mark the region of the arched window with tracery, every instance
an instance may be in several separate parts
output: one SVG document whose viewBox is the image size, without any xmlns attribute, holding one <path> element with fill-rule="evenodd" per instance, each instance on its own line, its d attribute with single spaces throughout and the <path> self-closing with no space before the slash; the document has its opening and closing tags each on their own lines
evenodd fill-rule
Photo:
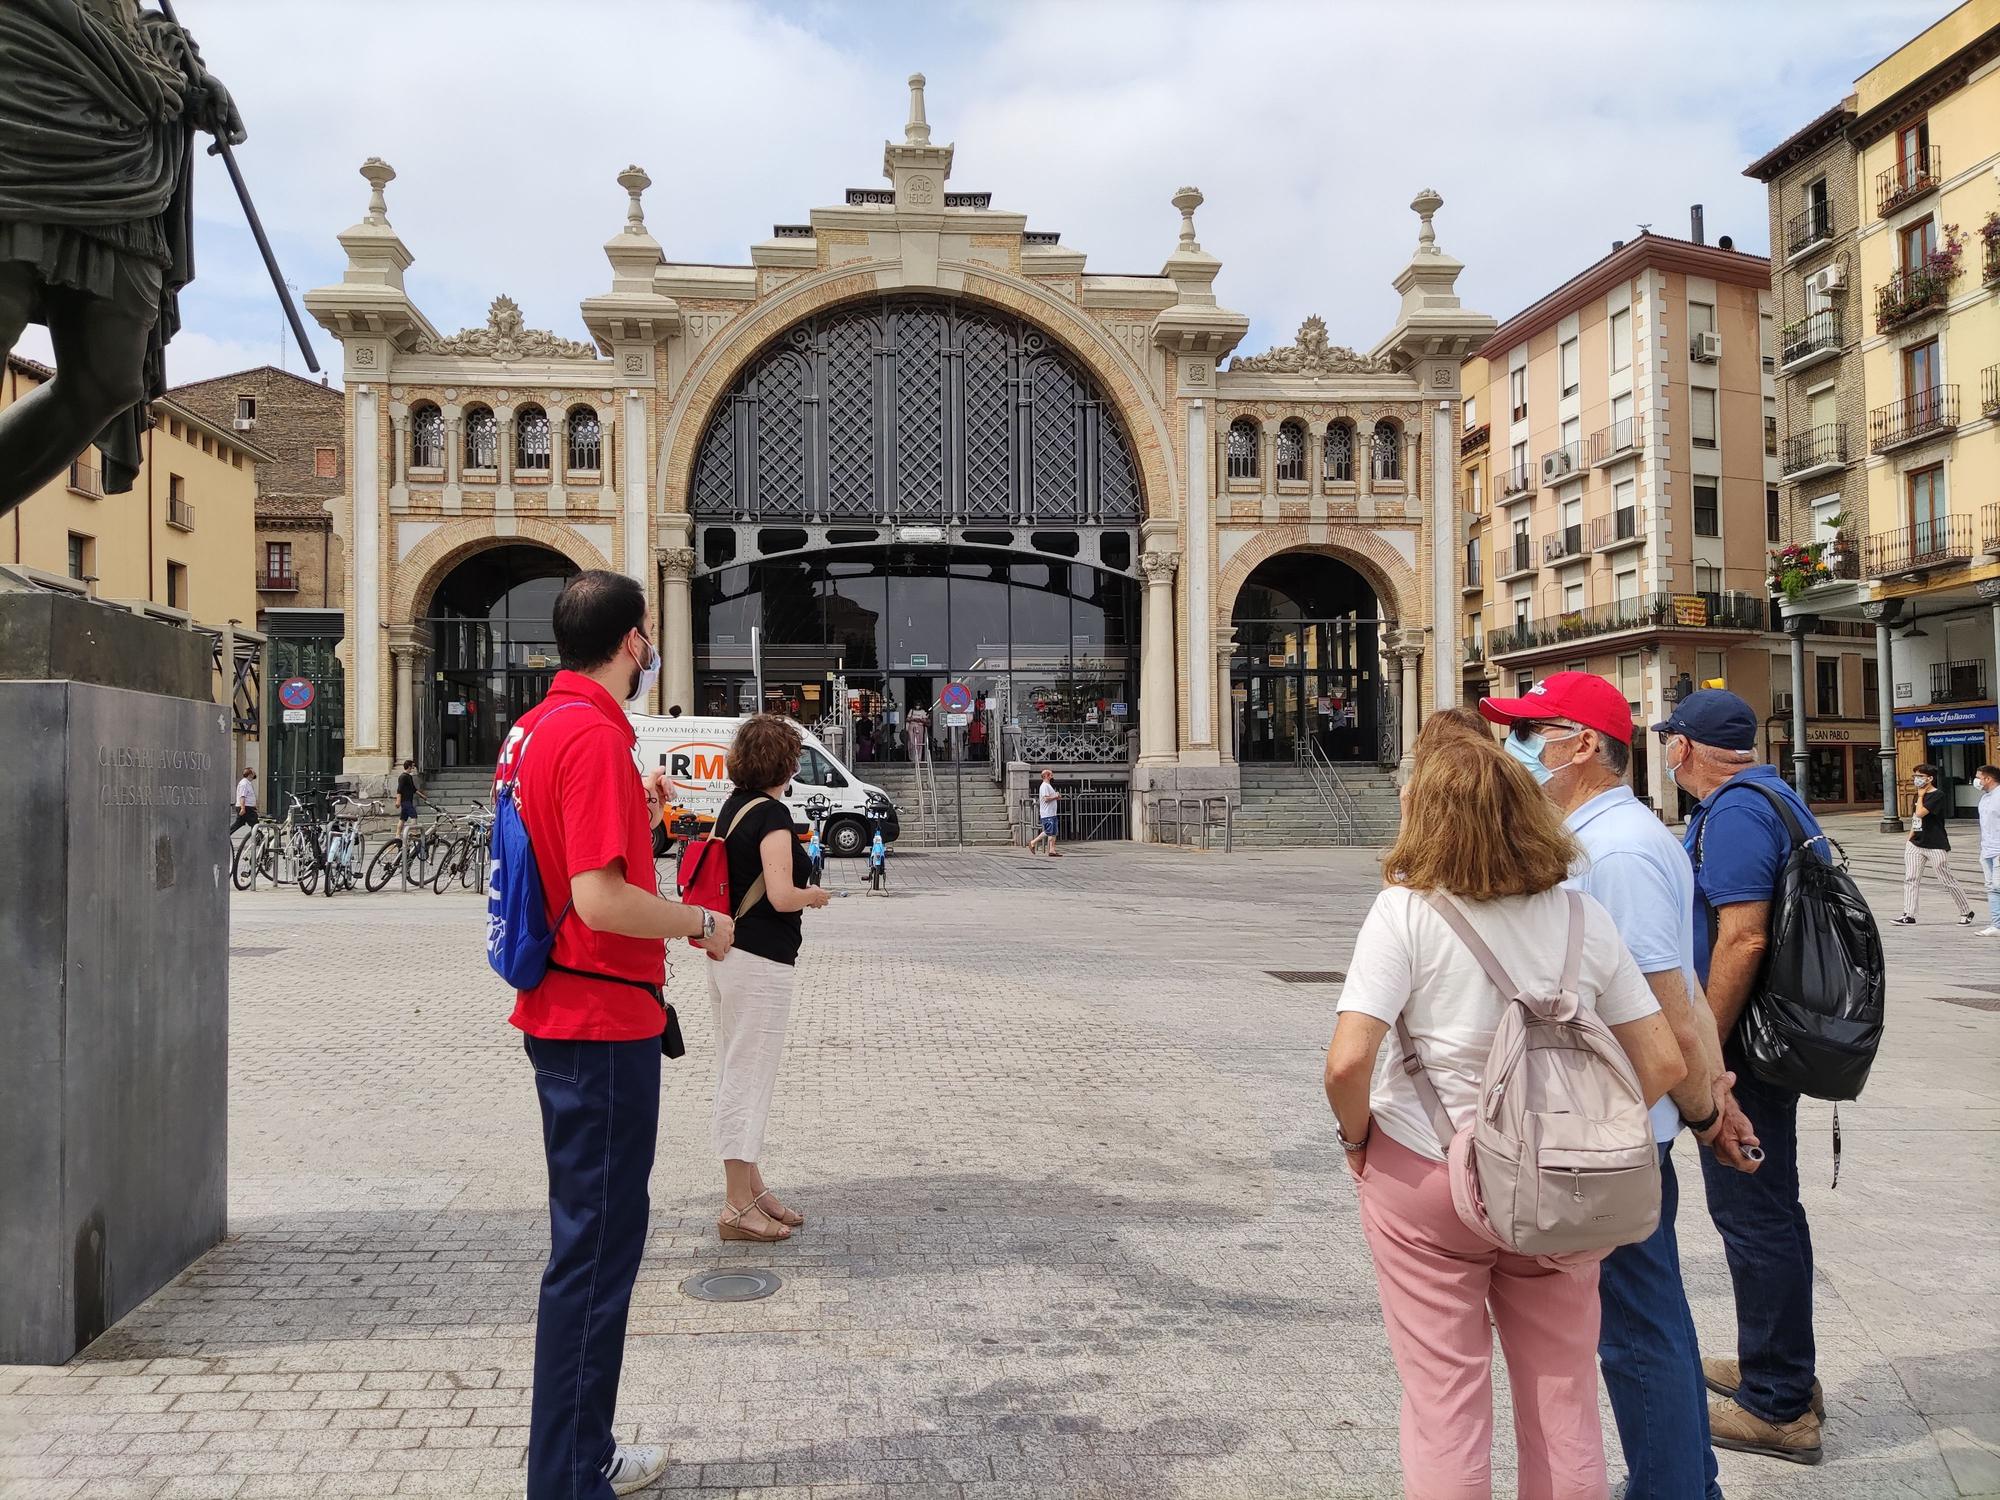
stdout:
<svg viewBox="0 0 2000 1500">
<path fill-rule="evenodd" d="M 1277 437 L 1275 461 L 1276 478 L 1280 481 L 1304 482 L 1306 475 L 1306 436 L 1304 424 L 1296 419 L 1289 419 L 1281 424 Z"/>
<path fill-rule="evenodd" d="M 1325 434 L 1323 448 L 1323 475 L 1329 482 L 1352 482 L 1354 478 L 1354 430 L 1351 424 L 1343 420 L 1332 422 Z"/>
<path fill-rule="evenodd" d="M 498 437 L 497 421 L 493 412 L 484 406 L 475 406 L 466 413 L 464 432 L 464 467 L 469 470 L 494 470 L 497 466 Z"/>
<path fill-rule="evenodd" d="M 410 423 L 411 445 L 409 464 L 412 469 L 442 469 L 444 456 L 444 420 L 440 409 L 434 403 L 424 402 L 412 408 Z"/>
<path fill-rule="evenodd" d="M 520 471 L 545 472 L 551 467 L 551 433 L 549 420 L 542 407 L 530 404 L 520 409 L 515 419 L 515 468 Z"/>
<path fill-rule="evenodd" d="M 601 466 L 601 429 L 599 416 L 594 408 L 586 405 L 578 405 L 569 410 L 567 418 L 567 470 L 598 471 Z"/>
<path fill-rule="evenodd" d="M 1227 478 L 1232 479 L 1257 479 L 1259 471 L 1258 457 L 1259 439 L 1259 424 L 1248 418 L 1237 418 L 1229 427 L 1227 437 Z"/>
<path fill-rule="evenodd" d="M 1385 421 L 1377 424 L 1373 434 L 1373 478 L 1379 481 L 1399 482 L 1403 479 L 1402 452 L 1402 431 L 1395 422 Z"/>
</svg>

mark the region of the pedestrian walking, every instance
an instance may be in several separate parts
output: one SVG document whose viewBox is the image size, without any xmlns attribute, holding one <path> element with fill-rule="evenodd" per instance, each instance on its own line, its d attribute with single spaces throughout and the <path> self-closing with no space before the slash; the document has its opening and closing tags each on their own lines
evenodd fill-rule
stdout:
<svg viewBox="0 0 2000 1500">
<path fill-rule="evenodd" d="M 1735 1074 L 1734 1095 L 1764 1155 L 1757 1172 L 1747 1175 L 1705 1153 L 1701 1159 L 1709 1212 L 1723 1241 L 1735 1296 L 1738 1357 L 1703 1359 L 1708 1387 L 1724 1399 L 1710 1403 L 1709 1422 L 1714 1446 L 1812 1464 L 1821 1461 L 1823 1400 L 1816 1375 L 1811 1230 L 1799 1194 L 1797 1123 L 1799 1092 L 1758 1078 L 1748 1066 L 1736 1028 L 1763 970 L 1773 898 L 1794 841 L 1764 791 L 1781 799 L 1807 837 L 1819 838 L 1822 832 L 1803 800 L 1771 767 L 1756 761 L 1757 714 L 1746 701 L 1723 689 L 1704 689 L 1685 697 L 1655 729 L 1668 778 L 1697 800 L 1682 843 L 1694 863 L 1694 966 L 1723 1040 L 1725 1066 Z"/>
<path fill-rule="evenodd" d="M 810 868 L 783 797 L 798 770 L 803 741 L 796 723 L 780 714 L 758 714 L 745 719 L 735 732 L 726 764 L 734 789 L 717 814 L 716 827 L 723 830 L 730 889 L 738 911 L 733 949 L 706 968 L 718 1058 L 712 1135 L 724 1169 L 725 1207 L 717 1223 L 721 1239 L 770 1243 L 786 1240 L 806 1219 L 779 1200 L 765 1182 L 760 1169 L 761 1148 L 796 991 L 796 963 L 802 940 L 802 911 L 827 906 L 831 893 L 810 883 Z"/>
<path fill-rule="evenodd" d="M 907 753 L 909 761 L 913 763 L 930 758 L 930 745 L 928 736 L 929 712 L 920 702 L 910 708 L 906 721 Z"/>
<path fill-rule="evenodd" d="M 1627 1466 L 1624 1500 L 1720 1500 L 1698 1341 L 1682 1278 L 1676 1235 L 1678 1188 L 1671 1150 L 1682 1125 L 1737 1170 L 1757 1170 L 1744 1151 L 1757 1145 L 1733 1099 L 1713 1017 L 1694 975 L 1693 872 L 1681 845 L 1626 784 L 1634 726 L 1625 692 L 1601 676 L 1559 671 L 1519 698 L 1482 698 L 1480 714 L 1510 728 L 1505 750 L 1526 766 L 1583 850 L 1584 861 L 1567 883 L 1605 906 L 1673 1032 L 1687 1074 L 1651 1111 L 1660 1156 L 1661 1204 L 1659 1225 L 1648 1239 L 1615 1248 L 1599 1266 L 1600 1327 L 1598 1352 Z"/>
<path fill-rule="evenodd" d="M 1035 853 L 1038 845 L 1045 844 L 1048 857 L 1061 857 L 1056 847 L 1059 809 L 1061 793 L 1054 783 L 1052 769 L 1044 769 L 1037 793 L 1037 802 L 1040 831 L 1031 838 L 1026 847 L 1030 854 Z"/>
<path fill-rule="evenodd" d="M 1521 1495 L 1581 1500 L 1606 1495 L 1605 1459 L 1597 1406 L 1598 1266 L 1589 1256 L 1539 1257 L 1502 1249 L 1459 1217 L 1446 1147 L 1414 1080 L 1382 1040 L 1399 1022 L 1446 1115 L 1461 1130 L 1476 1111 L 1492 1039 L 1511 1000 L 1427 896 L 1443 892 L 1524 993 L 1552 994 L 1563 984 L 1571 942 L 1579 942 L 1573 990 L 1579 1006 L 1596 1010 L 1630 1059 L 1648 1105 L 1681 1080 L 1684 1070 L 1674 1035 L 1603 907 L 1561 888 L 1580 852 L 1525 769 L 1504 755 L 1469 710 L 1433 713 L 1415 742 L 1401 831 L 1384 864 L 1390 875 L 1356 938 L 1325 1067 L 1325 1085 L 1350 1173 L 1355 1178 L 1389 1340 L 1403 1389 L 1400 1435 L 1404 1493 L 1411 1500 L 1491 1495 L 1492 1337 L 1497 1327 L 1512 1387 Z"/>
<path fill-rule="evenodd" d="M 232 835 L 242 828 L 254 826 L 258 817 L 257 774 L 254 766 L 245 766 L 236 787 L 233 804 L 234 818 L 228 831 Z"/>
<path fill-rule="evenodd" d="M 404 760 L 398 777 L 396 790 L 398 803 L 399 837 L 407 838 L 410 825 L 417 818 L 417 804 L 420 799 L 430 806 L 429 799 L 421 794 L 416 774 L 416 761 Z"/>
<path fill-rule="evenodd" d="M 656 892 L 650 828 L 667 802 L 664 771 L 642 778 L 633 757 L 636 737 L 622 705 L 643 703 L 659 668 L 642 587 L 624 575 L 593 569 L 573 576 L 552 606 L 552 625 L 561 665 L 544 700 L 515 723 L 503 748 L 499 775 L 511 779 L 541 879 L 554 945 L 543 982 L 519 993 L 511 1022 L 522 1032 L 538 1095 L 549 1184 L 550 1251 L 539 1291 L 527 1460 L 527 1500 L 601 1500 L 645 1488 L 665 1470 L 664 1449 L 616 1444 L 613 1429 L 629 1304 L 649 1224 L 648 1184 L 657 1139 L 665 1006 L 662 996 L 665 939 L 699 939 L 713 956 L 729 954 L 733 925 L 727 916 L 661 899 Z"/>
<path fill-rule="evenodd" d="M 1949 809 L 1948 797 L 1938 786 L 1938 768 L 1928 762 L 1915 767 L 1912 778 L 1914 796 L 1912 824 L 1904 852 L 1903 909 L 1894 925 L 1916 925 L 1922 878 L 1927 871 L 1941 882 L 1959 910 L 1959 924 L 1970 926 L 1975 919 L 1972 904 L 1949 865 L 1950 845 L 1947 826 Z M 1982 815 L 1981 826 L 1983 846 L 1985 820 Z"/>
<path fill-rule="evenodd" d="M 1978 768 L 1975 779 L 1982 792 L 1977 806 L 1980 838 L 1979 851 L 1989 911 L 1989 925 L 1980 931 L 1979 936 L 2000 937 L 2000 766 L 1988 764 Z"/>
</svg>

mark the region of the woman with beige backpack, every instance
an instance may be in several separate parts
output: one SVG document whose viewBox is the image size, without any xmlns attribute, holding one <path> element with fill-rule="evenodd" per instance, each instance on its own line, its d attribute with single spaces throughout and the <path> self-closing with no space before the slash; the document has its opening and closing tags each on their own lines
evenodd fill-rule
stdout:
<svg viewBox="0 0 2000 1500">
<path fill-rule="evenodd" d="M 1673 1035 L 1605 910 L 1561 886 L 1579 852 L 1524 767 L 1509 761 L 1469 709 L 1434 714 L 1416 741 L 1400 837 L 1385 860 L 1388 878 L 1357 938 L 1326 1063 L 1325 1086 L 1359 1198 L 1393 1356 L 1404 1388 L 1400 1441 L 1406 1496 L 1430 1500 L 1482 1500 L 1491 1495 L 1491 1333 L 1497 1328 L 1513 1391 L 1520 1495 L 1538 1500 L 1602 1500 L 1609 1493 L 1597 1401 L 1598 1260 L 1616 1244 L 1643 1238 L 1657 1225 L 1660 1178 L 1645 1109 L 1680 1078 L 1684 1065 Z"/>
</svg>

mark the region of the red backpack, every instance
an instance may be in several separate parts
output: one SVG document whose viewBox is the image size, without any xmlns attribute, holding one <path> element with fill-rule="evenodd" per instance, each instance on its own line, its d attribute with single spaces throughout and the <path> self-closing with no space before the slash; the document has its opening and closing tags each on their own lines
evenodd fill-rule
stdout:
<svg viewBox="0 0 2000 1500">
<path fill-rule="evenodd" d="M 765 896 L 766 882 L 760 872 L 740 901 L 732 903 L 725 840 L 735 832 L 745 817 L 763 797 L 744 804 L 725 831 L 713 825 L 708 835 L 685 845 L 676 872 L 677 892 L 682 903 L 739 918 Z M 690 946 L 699 946 L 698 940 L 690 938 Z"/>
</svg>

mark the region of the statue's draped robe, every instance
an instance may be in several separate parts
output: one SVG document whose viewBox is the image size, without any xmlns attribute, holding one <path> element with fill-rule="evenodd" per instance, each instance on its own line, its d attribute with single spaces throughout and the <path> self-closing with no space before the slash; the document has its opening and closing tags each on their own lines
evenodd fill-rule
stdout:
<svg viewBox="0 0 2000 1500">
<path fill-rule="evenodd" d="M 0 259 L 31 263 L 43 287 L 61 287 L 126 305 L 137 319 L 153 319 L 144 365 L 144 400 L 112 422 L 95 440 L 104 457 L 104 488 L 129 491 L 137 472 L 150 401 L 165 391 L 165 345 L 179 328 L 178 291 L 193 279 L 190 174 L 193 130 L 183 106 L 200 66 L 186 35 L 155 12 L 133 12 L 125 0 L 85 5 L 76 0 L 0 0 Z M 46 309 L 37 306 L 30 316 L 46 322 Z"/>
</svg>

